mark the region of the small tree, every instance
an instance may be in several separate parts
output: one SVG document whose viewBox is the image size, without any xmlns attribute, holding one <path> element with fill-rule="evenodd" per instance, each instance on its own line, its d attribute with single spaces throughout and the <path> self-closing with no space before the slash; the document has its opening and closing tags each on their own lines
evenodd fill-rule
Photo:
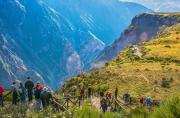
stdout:
<svg viewBox="0 0 180 118">
<path fill-rule="evenodd" d="M 166 78 L 162 78 L 162 81 L 161 86 L 164 88 L 170 88 L 170 80 L 169 82 Z"/>
</svg>

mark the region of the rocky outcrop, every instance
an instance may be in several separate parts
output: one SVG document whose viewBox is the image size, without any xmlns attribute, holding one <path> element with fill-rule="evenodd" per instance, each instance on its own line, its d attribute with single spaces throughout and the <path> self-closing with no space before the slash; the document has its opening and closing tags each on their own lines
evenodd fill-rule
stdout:
<svg viewBox="0 0 180 118">
<path fill-rule="evenodd" d="M 120 51 L 129 45 L 134 44 L 138 44 L 138 43 L 146 41 L 150 39 L 160 32 L 164 30 L 166 27 L 171 26 L 175 24 L 180 23 L 180 18 L 179 20 L 180 14 L 180 13 L 158 13 L 145 13 L 135 17 L 132 21 L 131 25 L 121 34 L 120 38 L 116 40 L 113 44 L 104 49 L 100 55 L 99 55 L 94 63 L 92 63 L 92 69 L 95 64 L 95 68 L 99 68 L 99 67 L 104 66 L 104 63 L 111 60 L 118 55 Z M 99 64 L 101 66 L 96 66 Z"/>
</svg>

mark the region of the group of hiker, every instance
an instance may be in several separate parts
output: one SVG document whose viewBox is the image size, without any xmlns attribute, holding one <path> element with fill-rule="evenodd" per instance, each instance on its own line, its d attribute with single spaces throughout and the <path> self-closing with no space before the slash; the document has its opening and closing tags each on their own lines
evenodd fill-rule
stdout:
<svg viewBox="0 0 180 118">
<path fill-rule="evenodd" d="M 117 111 L 117 106 L 116 102 L 113 108 L 111 105 L 112 101 L 115 102 L 113 101 L 118 100 L 119 95 L 118 88 L 116 88 L 114 92 L 114 96 L 111 94 L 113 93 L 107 92 L 105 95 L 103 91 L 101 91 L 99 92 L 100 100 L 100 105 L 103 112 L 106 112 L 107 111 L 109 106 L 111 106 L 110 109 L 111 112 L 113 112 Z M 145 107 L 143 106 L 147 106 L 149 108 L 147 109 L 152 109 L 152 107 L 157 106 L 159 106 L 159 102 L 157 101 L 151 101 L 153 100 L 149 97 L 146 98 L 142 97 L 140 98 L 139 99 L 139 105 Z M 124 105 L 132 105 L 133 103 L 131 95 L 127 92 L 123 95 Z"/>
<path fill-rule="evenodd" d="M 52 98 L 51 90 L 47 87 L 44 86 L 38 82 L 35 85 L 33 81 L 30 77 L 27 77 L 27 79 L 25 83 L 14 81 L 11 86 L 10 89 L 9 94 L 8 92 L 5 96 L 4 94 L 4 90 L 3 86 L 0 86 L 0 102 L 1 106 L 5 105 L 3 103 L 4 99 L 3 98 L 7 97 L 10 93 L 12 96 L 12 105 L 17 105 L 19 101 L 21 105 L 26 103 L 27 101 L 26 99 L 28 98 L 28 102 L 31 103 L 35 98 L 35 111 L 39 111 L 41 109 L 41 105 L 44 108 L 48 106 L 49 106 L 50 101 Z"/>
<path fill-rule="evenodd" d="M 110 92 L 105 92 L 101 90 L 99 90 L 98 94 L 100 98 L 100 106 L 103 112 L 106 112 L 110 107 L 110 111 L 114 112 L 117 111 L 117 104 L 115 104 L 112 108 L 112 104 L 113 104 L 115 100 L 120 100 L 118 99 L 122 97 L 119 96 L 119 91 L 117 87 L 114 92 L 114 94 L 113 94 Z M 94 96 L 95 93 L 94 92 L 93 87 L 92 89 L 91 85 L 89 85 L 85 87 L 85 86 L 78 87 L 73 89 L 70 94 L 76 96 L 74 95 L 79 94 L 79 97 L 80 103 L 86 99 L 84 98 L 91 99 L 93 95 Z M 141 97 L 143 98 L 139 98 L 139 104 L 142 106 L 158 106 L 159 104 L 158 102 L 154 102 L 150 97 L 145 98 Z M 125 92 L 127 93 L 124 93 L 123 97 L 124 105 L 132 105 L 133 103 L 133 101 L 131 95 L 130 96 L 129 92 Z M 64 90 L 66 88 L 64 87 L 61 89 Z M 77 91 L 78 90 L 80 91 Z"/>
<path fill-rule="evenodd" d="M 11 86 L 10 88 L 10 92 L 8 93 L 12 93 L 12 104 L 16 106 L 19 101 L 21 105 L 22 104 L 26 103 L 26 98 L 28 98 L 28 101 L 31 103 L 35 98 L 35 105 L 34 109 L 35 111 L 39 111 L 41 108 L 42 105 L 44 109 L 45 108 L 48 106 L 49 106 L 51 100 L 53 100 L 52 94 L 50 89 L 49 88 L 44 86 L 38 82 L 37 81 L 36 86 L 33 81 L 30 77 L 28 77 L 25 83 L 19 82 L 14 81 Z M 100 104 L 100 106 L 103 112 L 106 112 L 110 106 L 110 111 L 114 112 L 117 111 L 117 103 L 114 104 L 114 107 L 112 107 L 112 103 L 113 103 L 118 100 L 119 94 L 118 88 L 116 88 L 113 95 L 111 92 L 106 92 L 106 93 L 101 90 L 99 90 Z M 86 87 L 79 87 L 79 100 L 84 102 L 85 98 L 91 99 L 94 94 L 94 90 L 93 89 L 90 85 Z M 139 104 L 142 106 L 150 106 L 155 105 L 153 106 L 157 106 L 160 104 L 157 102 L 155 102 L 149 97 L 146 98 L 142 97 L 140 98 L 139 99 Z M 131 95 L 127 92 L 123 95 L 124 104 L 127 105 L 131 105 L 132 103 L 132 99 Z M 0 85 L 0 105 L 3 106 L 3 98 L 7 95 L 4 95 L 4 90 L 3 86 Z M 77 91 L 77 88 L 73 90 L 74 94 L 73 93 L 71 94 L 75 95 Z"/>
</svg>

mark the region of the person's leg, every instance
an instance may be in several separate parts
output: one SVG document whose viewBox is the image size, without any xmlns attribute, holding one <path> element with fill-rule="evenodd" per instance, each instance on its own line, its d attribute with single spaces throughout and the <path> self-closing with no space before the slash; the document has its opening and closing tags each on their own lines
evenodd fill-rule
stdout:
<svg viewBox="0 0 180 118">
<path fill-rule="evenodd" d="M 28 95 L 28 100 L 30 103 L 30 90 L 27 91 Z"/>
<path fill-rule="evenodd" d="M 17 97 L 16 95 L 15 99 L 14 103 L 15 101 L 15 105 L 17 105 L 17 99 L 18 101 Z"/>
<path fill-rule="evenodd" d="M 38 99 L 38 112 L 41 108 L 41 101 L 42 100 Z"/>
<path fill-rule="evenodd" d="M 33 92 L 31 88 L 30 93 L 30 101 L 34 100 L 33 99 Z"/>
<path fill-rule="evenodd" d="M 12 99 L 12 104 L 15 105 L 15 96 L 13 92 Z"/>
<path fill-rule="evenodd" d="M 45 100 L 43 99 L 41 99 L 42 105 L 44 109 L 45 107 Z"/>
<path fill-rule="evenodd" d="M 0 95 L 0 104 L 3 108 L 3 97 L 4 96 Z"/>
<path fill-rule="evenodd" d="M 40 99 L 36 99 L 35 106 L 35 112 L 36 112 L 40 111 L 41 107 L 41 100 Z"/>
</svg>

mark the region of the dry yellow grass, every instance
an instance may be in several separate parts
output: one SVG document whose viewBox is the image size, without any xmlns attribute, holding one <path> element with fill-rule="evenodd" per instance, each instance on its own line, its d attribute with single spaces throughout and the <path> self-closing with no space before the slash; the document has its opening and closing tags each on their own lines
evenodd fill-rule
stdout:
<svg viewBox="0 0 180 118">
<path fill-rule="evenodd" d="M 138 98 L 144 96 L 149 96 L 155 99 L 162 99 L 174 94 L 180 90 L 180 24 L 167 28 L 163 32 L 159 34 L 153 39 L 147 42 L 135 46 L 131 46 L 127 48 L 118 55 L 117 58 L 107 64 L 107 66 L 101 69 L 93 71 L 83 75 L 80 75 L 69 80 L 66 85 L 66 89 L 69 93 L 74 86 L 87 86 L 90 84 L 96 90 L 102 89 L 108 91 L 114 92 L 115 88 L 118 87 L 120 96 L 121 96 L 128 91 L 133 97 Z M 170 87 L 162 87 L 163 77 L 167 81 Z"/>
</svg>

